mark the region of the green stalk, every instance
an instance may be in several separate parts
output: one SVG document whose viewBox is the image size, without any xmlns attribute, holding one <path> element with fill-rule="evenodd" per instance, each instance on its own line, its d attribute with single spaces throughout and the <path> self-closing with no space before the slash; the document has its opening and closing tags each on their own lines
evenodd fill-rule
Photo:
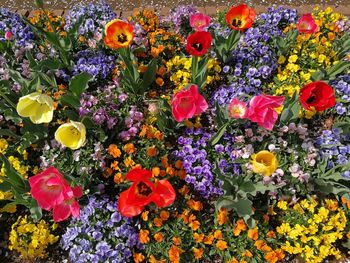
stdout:
<svg viewBox="0 0 350 263">
<path fill-rule="evenodd" d="M 195 82 L 198 72 L 198 57 L 196 56 L 192 56 L 192 72 L 191 81 L 193 84 L 197 84 Z"/>
<path fill-rule="evenodd" d="M 10 104 L 14 109 L 16 109 L 16 105 L 8 98 L 6 94 L 4 94 L 1 90 L 0 92 L 0 96 L 4 98 L 6 102 Z"/>
</svg>

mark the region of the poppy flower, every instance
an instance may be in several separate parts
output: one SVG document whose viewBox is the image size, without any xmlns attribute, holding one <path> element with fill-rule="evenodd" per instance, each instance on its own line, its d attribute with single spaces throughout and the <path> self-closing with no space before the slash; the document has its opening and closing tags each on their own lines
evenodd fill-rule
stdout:
<svg viewBox="0 0 350 263">
<path fill-rule="evenodd" d="M 199 93 L 196 85 L 191 85 L 188 89 L 184 89 L 176 93 L 173 97 L 171 105 L 172 105 L 172 112 L 175 120 L 180 122 L 187 118 L 191 118 L 196 115 L 203 113 L 208 107 L 208 105 L 204 97 Z"/>
<path fill-rule="evenodd" d="M 16 109 L 18 113 L 21 117 L 29 117 L 32 122 L 36 124 L 47 123 L 51 122 L 53 118 L 54 104 L 53 100 L 48 95 L 42 94 L 38 92 L 35 92 L 22 97 L 21 97 L 18 102 Z"/>
<path fill-rule="evenodd" d="M 104 43 L 110 48 L 114 49 L 125 48 L 129 46 L 132 42 L 134 37 L 134 29 L 133 25 L 130 24 L 119 19 L 115 19 L 106 24 L 105 29 L 105 34 Z"/>
<path fill-rule="evenodd" d="M 121 193 L 118 202 L 118 208 L 120 212 L 123 216 L 130 217 L 136 216 L 141 213 L 145 206 L 153 202 L 159 207 L 163 207 L 171 205 L 174 201 L 176 197 L 176 194 L 171 184 L 166 180 L 160 180 L 154 183 L 151 181 L 152 173 L 150 170 L 142 169 L 138 168 L 134 168 L 126 175 L 126 179 L 134 182 L 129 189 Z"/>
<path fill-rule="evenodd" d="M 306 13 L 308 14 L 305 14 L 299 19 L 297 24 L 296 27 L 297 29 L 300 33 L 309 34 L 315 33 L 318 29 L 318 27 L 314 19 L 310 13 Z"/>
<path fill-rule="evenodd" d="M 190 25 L 194 30 L 199 31 L 204 31 L 209 25 L 211 20 L 210 16 L 208 16 L 202 13 L 195 13 L 190 16 Z"/>
<path fill-rule="evenodd" d="M 226 21 L 231 28 L 235 30 L 239 30 L 242 31 L 251 27 L 255 19 L 256 15 L 254 9 L 250 8 L 245 4 L 241 4 L 231 8 L 226 15 Z"/>
<path fill-rule="evenodd" d="M 63 124 L 56 130 L 55 135 L 55 139 L 63 145 L 73 150 L 75 150 L 81 147 L 85 144 L 86 138 L 86 129 L 83 123 L 79 122 L 71 121 L 68 123 Z"/>
<path fill-rule="evenodd" d="M 261 174 L 265 176 L 270 176 L 274 173 L 278 166 L 278 161 L 275 154 L 270 152 L 266 150 L 263 150 L 255 154 L 252 155 L 252 162 L 251 160 L 253 171 L 256 173 Z"/>
<path fill-rule="evenodd" d="M 317 111 L 323 111 L 329 108 L 334 106 L 336 104 L 336 100 L 334 95 L 334 91 L 332 87 L 321 81 L 318 81 L 307 84 L 300 90 L 300 100 L 302 105 L 305 109 L 310 110 L 314 109 Z"/>
<path fill-rule="evenodd" d="M 186 47 L 186 51 L 190 54 L 194 56 L 201 56 L 205 54 L 210 47 L 212 42 L 212 37 L 210 33 L 208 32 L 202 31 L 198 31 L 188 36 L 187 41 Z"/>
</svg>

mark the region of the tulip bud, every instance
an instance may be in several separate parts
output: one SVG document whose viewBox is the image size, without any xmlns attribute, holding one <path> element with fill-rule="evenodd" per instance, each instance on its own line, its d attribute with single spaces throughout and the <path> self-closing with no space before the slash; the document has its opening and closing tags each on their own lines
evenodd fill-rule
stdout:
<svg viewBox="0 0 350 263">
<path fill-rule="evenodd" d="M 6 31 L 5 35 L 5 39 L 8 41 L 12 39 L 13 35 L 11 31 Z"/>
</svg>

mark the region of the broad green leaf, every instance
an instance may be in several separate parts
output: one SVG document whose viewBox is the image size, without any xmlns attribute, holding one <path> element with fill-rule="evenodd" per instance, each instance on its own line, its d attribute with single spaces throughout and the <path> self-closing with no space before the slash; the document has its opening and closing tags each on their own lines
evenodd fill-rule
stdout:
<svg viewBox="0 0 350 263">
<path fill-rule="evenodd" d="M 220 140 L 221 138 L 224 134 L 226 130 L 229 123 L 228 121 L 227 123 L 220 127 L 217 133 L 212 137 L 211 141 L 211 145 L 213 146 L 217 144 Z"/>
<path fill-rule="evenodd" d="M 93 77 L 93 76 L 87 73 L 83 72 L 73 77 L 70 82 L 69 86 L 69 90 L 79 99 L 80 99 L 80 95 L 86 90 L 87 90 L 89 81 L 91 81 Z"/>
</svg>

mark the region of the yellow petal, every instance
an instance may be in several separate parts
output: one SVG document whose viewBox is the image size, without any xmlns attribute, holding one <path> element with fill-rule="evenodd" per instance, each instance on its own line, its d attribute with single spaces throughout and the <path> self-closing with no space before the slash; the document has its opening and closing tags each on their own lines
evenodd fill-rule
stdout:
<svg viewBox="0 0 350 263">
<path fill-rule="evenodd" d="M 56 130 L 55 135 L 55 139 L 63 145 L 73 150 L 77 149 L 81 147 L 85 144 L 86 138 L 86 130 L 84 124 L 77 122 L 71 121 L 70 123 L 66 123 L 62 125 Z"/>
</svg>

